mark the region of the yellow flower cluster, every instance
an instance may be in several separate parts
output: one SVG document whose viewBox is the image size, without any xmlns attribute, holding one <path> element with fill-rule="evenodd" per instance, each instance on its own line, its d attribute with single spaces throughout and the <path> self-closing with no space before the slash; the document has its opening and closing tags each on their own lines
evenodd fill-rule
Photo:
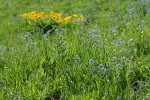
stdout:
<svg viewBox="0 0 150 100">
<path fill-rule="evenodd" d="M 45 13 L 44 12 L 36 13 L 34 10 L 33 12 L 27 13 L 22 14 L 21 16 L 25 18 L 34 19 L 41 19 L 45 17 Z"/>
<path fill-rule="evenodd" d="M 43 12 L 36 13 L 34 10 L 33 12 L 27 13 L 22 14 L 21 16 L 28 19 L 42 19 L 46 18 L 46 19 L 50 18 L 54 20 L 55 21 L 59 22 L 60 23 L 68 23 L 73 22 L 84 21 L 85 17 L 84 19 L 84 16 L 79 16 L 76 14 L 71 15 L 73 16 L 69 16 L 63 17 L 61 13 L 57 13 L 52 11 L 48 14 L 46 14 Z"/>
<path fill-rule="evenodd" d="M 62 20 L 62 14 L 60 13 L 58 13 L 51 11 L 50 14 L 49 13 L 47 17 L 49 17 L 56 21 L 61 22 Z"/>
</svg>

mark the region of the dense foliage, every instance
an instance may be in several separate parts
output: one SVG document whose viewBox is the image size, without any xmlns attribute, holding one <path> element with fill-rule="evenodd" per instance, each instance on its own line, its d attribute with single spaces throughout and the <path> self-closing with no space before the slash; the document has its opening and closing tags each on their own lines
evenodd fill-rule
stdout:
<svg viewBox="0 0 150 100">
<path fill-rule="evenodd" d="M 88 0 L 0 0 L 0 76 L 0 100 L 59 100 L 116 100 L 149 100 L 150 98 L 150 7 L 150 0 L 112 0 Z M 52 24 L 46 19 L 48 15 Z M 71 17 L 76 19 L 75 24 Z M 48 11 L 56 11 L 50 13 Z M 36 21 L 44 21 L 41 23 Z M 60 13 L 65 14 L 62 16 Z M 31 12 L 36 11 L 38 12 Z M 25 13 L 30 12 L 32 13 Z"/>
</svg>

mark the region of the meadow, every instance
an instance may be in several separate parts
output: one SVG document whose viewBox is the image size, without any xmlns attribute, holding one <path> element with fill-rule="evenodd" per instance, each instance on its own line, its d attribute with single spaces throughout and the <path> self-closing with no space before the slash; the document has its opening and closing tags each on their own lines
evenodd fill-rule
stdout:
<svg viewBox="0 0 150 100">
<path fill-rule="evenodd" d="M 150 7 L 150 0 L 0 0 L 0 100 L 150 100 Z M 50 33 L 47 29 L 43 32 L 40 30 L 35 30 L 33 26 L 26 26 L 26 20 L 20 15 L 34 11 L 48 13 L 52 11 L 68 16 L 73 14 L 77 14 L 84 17 L 84 21 L 73 24 L 68 24 L 61 27 L 56 27 L 54 31 Z"/>
</svg>

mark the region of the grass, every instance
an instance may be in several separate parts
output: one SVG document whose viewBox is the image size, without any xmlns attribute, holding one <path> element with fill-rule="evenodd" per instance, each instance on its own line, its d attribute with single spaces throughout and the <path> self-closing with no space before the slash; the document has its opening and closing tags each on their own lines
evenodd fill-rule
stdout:
<svg viewBox="0 0 150 100">
<path fill-rule="evenodd" d="M 0 100 L 10 100 L 14 99 L 21 100 L 51 100 L 55 99 L 70 100 L 123 100 L 142 100 L 140 99 L 149 100 L 150 96 L 150 23 L 150 14 L 149 10 L 150 2 L 146 0 L 113 0 L 113 4 L 111 0 L 82 0 L 78 1 L 74 0 L 70 1 L 70 0 L 29 0 L 22 1 L 18 0 L 0 0 L 0 74 Z M 85 16 L 86 22 L 73 27 L 69 26 L 57 29 L 52 35 L 41 34 L 38 32 L 34 34 L 30 34 L 26 29 L 24 21 L 20 16 L 20 14 L 37 10 L 47 12 L 53 11 L 60 12 L 66 15 L 68 15 L 76 13 Z"/>
</svg>

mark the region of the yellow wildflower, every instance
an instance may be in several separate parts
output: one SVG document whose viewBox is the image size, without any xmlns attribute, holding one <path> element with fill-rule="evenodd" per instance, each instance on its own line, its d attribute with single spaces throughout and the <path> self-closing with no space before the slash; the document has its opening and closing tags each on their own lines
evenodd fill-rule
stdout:
<svg viewBox="0 0 150 100">
<path fill-rule="evenodd" d="M 71 16 L 68 16 L 63 19 L 65 23 L 66 21 L 67 23 L 71 21 Z"/>
<path fill-rule="evenodd" d="M 48 14 L 46 14 L 43 12 L 36 13 L 36 11 L 32 11 L 34 12 L 26 13 L 22 14 L 21 16 L 28 19 L 33 19 L 37 20 L 38 19 L 49 18 L 49 17 L 55 21 L 57 21 L 59 23 L 68 23 L 73 22 L 74 23 L 78 21 L 84 21 L 85 17 L 84 19 L 84 16 L 79 16 L 76 14 L 71 15 L 73 16 L 69 16 L 63 17 L 61 13 L 57 13 L 52 11 Z"/>
<path fill-rule="evenodd" d="M 59 22 L 61 19 L 62 21 L 62 14 L 60 13 L 58 13 L 51 11 L 49 15 L 52 19 Z"/>
<path fill-rule="evenodd" d="M 84 19 L 84 16 L 79 16 L 81 17 L 78 17 L 77 21 L 84 21 L 85 17 Z"/>
<path fill-rule="evenodd" d="M 77 14 L 73 14 L 73 17 L 77 18 L 79 16 Z"/>
</svg>

